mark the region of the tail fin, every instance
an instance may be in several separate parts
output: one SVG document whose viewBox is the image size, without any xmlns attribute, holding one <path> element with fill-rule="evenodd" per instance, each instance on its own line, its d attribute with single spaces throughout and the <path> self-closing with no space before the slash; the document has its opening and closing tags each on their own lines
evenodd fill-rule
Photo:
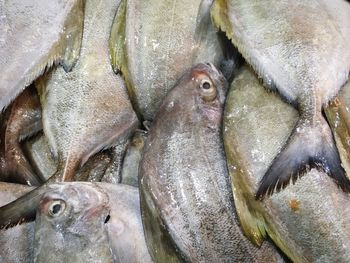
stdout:
<svg viewBox="0 0 350 263">
<path fill-rule="evenodd" d="M 313 168 L 323 169 L 336 183 L 343 191 L 350 192 L 350 181 L 346 176 L 344 170 L 341 165 L 341 161 L 333 137 L 332 133 L 326 121 L 321 114 L 313 124 L 308 119 L 300 118 L 290 137 L 284 147 L 274 160 L 262 179 L 258 190 L 256 194 L 256 199 L 262 200 L 265 195 L 272 195 L 276 188 L 277 192 L 286 187 L 292 178 L 293 183 L 306 171 Z"/>
<path fill-rule="evenodd" d="M 42 195 L 48 190 L 48 183 L 41 186 L 24 195 L 12 202 L 4 206 L 0 207 L 0 230 L 5 228 L 6 229 L 10 227 L 14 226 L 23 222 L 27 222 L 33 220 Z"/>
</svg>

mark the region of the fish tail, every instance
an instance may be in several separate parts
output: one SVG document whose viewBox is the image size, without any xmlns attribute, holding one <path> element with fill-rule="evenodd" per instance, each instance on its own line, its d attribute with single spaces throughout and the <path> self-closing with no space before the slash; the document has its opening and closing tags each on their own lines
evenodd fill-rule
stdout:
<svg viewBox="0 0 350 263">
<path fill-rule="evenodd" d="M 276 189 L 277 192 L 286 187 L 292 178 L 293 183 L 307 171 L 313 168 L 321 169 L 328 174 L 343 191 L 350 192 L 350 182 L 346 175 L 341 163 L 340 157 L 331 131 L 328 124 L 321 113 L 315 119 L 311 119 L 301 117 L 298 122 L 284 147 L 274 160 L 261 180 L 259 188 L 256 194 L 256 198 L 261 200 L 267 195 L 272 195 Z"/>
<path fill-rule="evenodd" d="M 24 195 L 12 202 L 4 206 L 0 207 L 0 230 L 9 228 L 15 226 L 24 222 L 28 222 L 34 220 L 37 208 L 40 202 L 41 197 L 47 190 L 47 184 L 42 185 L 42 186 L 35 189 Z"/>
</svg>

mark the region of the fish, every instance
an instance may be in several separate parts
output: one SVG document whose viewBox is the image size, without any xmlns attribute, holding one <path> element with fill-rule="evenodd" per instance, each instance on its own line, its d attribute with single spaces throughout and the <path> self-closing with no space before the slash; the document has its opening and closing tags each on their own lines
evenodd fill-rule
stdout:
<svg viewBox="0 0 350 263">
<path fill-rule="evenodd" d="M 243 234 L 237 221 L 221 134 L 223 106 L 228 85 L 227 81 L 214 65 L 209 64 L 199 64 L 186 71 L 164 99 L 152 124 L 145 143 L 143 155 L 139 169 L 139 176 L 142 217 L 148 246 L 152 257 L 155 262 L 277 262 L 282 259 L 278 253 L 271 244 L 265 243 L 259 248 L 254 246 Z"/>
<path fill-rule="evenodd" d="M 145 143 L 147 136 L 147 132 L 141 130 L 136 132 L 131 140 L 130 144 L 129 144 L 124 157 L 121 170 L 121 183 L 130 185 L 135 187 L 139 186 L 138 180 L 138 176 L 139 164 L 141 160 Z"/>
<path fill-rule="evenodd" d="M 47 138 L 52 153 L 58 164 L 57 172 L 49 179 L 53 181 L 72 181 L 77 170 L 94 154 L 102 150 L 118 144 L 128 139 L 139 124 L 137 117 L 130 103 L 122 77 L 114 73 L 111 67 L 108 45 L 108 39 L 113 19 L 119 3 L 112 0 L 101 0 L 97 1 L 87 0 L 85 6 L 84 29 L 80 57 L 72 71 L 67 73 L 61 68 L 56 68 L 36 81 L 40 96 L 42 107 L 44 133 Z"/>
<path fill-rule="evenodd" d="M 71 182 L 69 183 L 55 183 L 50 185 L 47 190 L 40 198 L 36 211 L 34 249 L 33 256 L 34 262 L 152 262 L 146 246 L 142 225 L 138 192 L 137 188 L 124 185 L 116 185 L 103 183 Z"/>
<path fill-rule="evenodd" d="M 34 222 L 30 222 L 15 227 L 10 229 L 0 231 L 0 262 L 23 263 L 28 263 L 32 262 L 33 254 L 34 226 Z M 32 190 L 34 188 L 25 185 L 9 183 L 0 182 L 0 206 L 12 201 L 26 193 Z"/>
<path fill-rule="evenodd" d="M 61 64 L 67 72 L 72 69 L 79 56 L 83 27 L 84 5 L 84 0 L 56 0 L 52 1 L 38 0 L 10 0 L 12 1 L 0 0 L 0 95 L 0 111 L 9 105 L 16 97 L 20 93 L 48 68 L 55 64 Z"/>
<path fill-rule="evenodd" d="M 225 59 L 223 46 L 217 33 L 217 29 L 212 25 L 210 17 L 210 10 L 213 0 L 178 1 L 166 0 L 155 0 L 146 2 L 141 0 L 122 0 L 114 21 L 109 42 L 112 64 L 115 71 L 123 74 L 129 94 L 136 112 L 141 120 L 152 121 L 164 97 L 186 69 L 200 62 L 210 62 L 218 66 Z"/>
<path fill-rule="evenodd" d="M 231 85 L 227 96 L 224 113 L 223 135 L 225 151 L 227 158 L 228 168 L 231 179 L 235 205 L 241 226 L 246 236 L 257 245 L 261 244 L 266 236 L 270 238 L 287 256 L 293 262 L 349 262 L 350 256 L 348 248 L 350 244 L 350 228 L 348 222 L 350 218 L 350 209 L 348 205 L 350 198 L 348 194 L 339 190 L 330 177 L 326 176 L 324 171 L 315 169 L 309 171 L 293 185 L 278 193 L 261 201 L 255 199 L 255 191 L 274 157 L 289 135 L 299 118 L 298 112 L 294 107 L 280 99 L 279 95 L 266 90 L 254 71 L 249 65 L 244 65 Z"/>
<path fill-rule="evenodd" d="M 40 101 L 34 87 L 31 86 L 24 90 L 6 110 L 1 124 L 0 133 L 0 177 L 1 181 L 5 181 L 17 183 L 26 184 L 33 186 L 39 186 L 46 180 L 34 172 L 23 151 L 20 142 L 36 133 L 42 129 Z"/>
<path fill-rule="evenodd" d="M 214 24 L 226 33 L 243 57 L 252 67 L 268 89 L 276 91 L 288 102 L 296 106 L 299 112 L 299 119 L 287 140 L 263 177 L 256 193 L 256 198 L 262 200 L 265 196 L 270 195 L 285 188 L 291 181 L 295 182 L 307 170 L 314 167 L 326 172 L 343 191 L 350 192 L 350 182 L 343 169 L 330 127 L 322 114 L 322 107 L 337 94 L 348 78 L 350 70 L 350 5 L 343 0 L 329 1 L 323 0 L 301 1 L 242 1 L 216 0 L 213 5 L 211 11 Z"/>
</svg>

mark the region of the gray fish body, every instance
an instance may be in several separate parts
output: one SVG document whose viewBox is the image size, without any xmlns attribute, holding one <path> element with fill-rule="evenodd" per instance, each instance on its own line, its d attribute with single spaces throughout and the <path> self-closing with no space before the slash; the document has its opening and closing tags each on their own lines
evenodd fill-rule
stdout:
<svg viewBox="0 0 350 263">
<path fill-rule="evenodd" d="M 34 87 L 28 87 L 6 110 L 3 117 L 0 134 L 0 179 L 3 181 L 13 182 L 35 186 L 42 184 L 45 179 L 35 174 L 22 149 L 20 142 L 26 138 L 31 136 L 42 129 L 40 101 Z"/>
<path fill-rule="evenodd" d="M 266 91 L 261 84 L 251 68 L 246 66 L 232 83 L 226 102 L 224 117 L 224 143 L 227 156 L 228 166 L 232 181 L 235 204 L 244 233 L 257 244 L 261 244 L 263 238 L 267 234 L 282 251 L 294 262 L 349 262 L 350 230 L 348 222 L 350 217 L 349 196 L 338 189 L 329 177 L 323 172 L 313 169 L 291 186 L 267 199 L 258 202 L 255 198 L 255 192 L 270 163 L 289 135 L 298 119 L 298 113 L 294 108 L 284 102 L 275 94 Z"/>
<path fill-rule="evenodd" d="M 129 186 L 100 183 L 80 183 L 66 183 L 50 185 L 50 190 L 43 195 L 37 213 L 35 231 L 35 241 L 34 262 L 41 262 L 151 262 L 147 249 L 143 233 L 137 189 Z"/>
<path fill-rule="evenodd" d="M 243 235 L 236 220 L 230 185 L 221 138 L 221 126 L 223 106 L 227 84 L 222 75 L 211 66 L 203 64 L 199 64 L 185 74 L 168 94 L 161 106 L 149 133 L 140 166 L 140 179 L 141 203 L 146 237 L 153 259 L 157 262 L 263 262 L 275 262 L 278 255 L 270 246 L 264 246 L 260 250 L 248 241 Z M 204 88 L 203 83 L 210 83 L 210 87 Z"/>
<path fill-rule="evenodd" d="M 133 131 L 138 125 L 138 121 L 129 101 L 122 77 L 114 73 L 110 65 L 108 40 L 113 19 L 119 3 L 111 0 L 102 0 L 100 1 L 86 1 L 85 10 L 84 30 L 80 58 L 72 72 L 67 73 L 61 68 L 54 69 L 50 74 L 38 82 L 43 110 L 43 120 L 44 132 L 47 137 L 51 149 L 58 162 L 59 168 L 55 176 L 57 180 L 72 180 L 75 171 L 88 160 L 90 156 L 101 150 L 128 138 Z"/>
<path fill-rule="evenodd" d="M 139 131 L 133 137 L 130 142 L 123 160 L 121 175 L 121 183 L 126 184 L 133 186 L 138 187 L 139 184 L 138 179 L 139 164 L 141 160 L 145 141 L 147 137 L 147 133 Z"/>
<path fill-rule="evenodd" d="M 33 262 L 33 250 L 34 228 L 34 222 L 25 223 L 6 230 L 0 230 L 0 262 L 7 263 L 28 263 Z M 0 207 L 12 201 L 28 192 L 34 188 L 26 186 L 17 184 L 4 183 L 0 182 Z"/>
<path fill-rule="evenodd" d="M 350 184 L 340 163 L 339 155 L 335 147 L 332 134 L 327 123 L 322 115 L 322 106 L 335 96 L 348 78 L 350 69 L 350 5 L 343 0 L 331 1 L 322 0 L 304 1 L 269 1 L 267 5 L 265 1 L 229 1 L 216 1 L 213 6 L 212 15 L 215 22 L 227 35 L 249 63 L 263 80 L 266 87 L 278 90 L 281 95 L 289 101 L 297 105 L 300 113 L 300 118 L 287 142 L 276 157 L 263 178 L 257 194 L 257 198 L 263 198 L 265 194 L 272 194 L 275 189 L 279 190 L 287 185 L 291 179 L 296 180 L 300 171 L 308 165 L 312 167 L 322 167 L 336 182 L 344 191 L 350 191 Z"/>
<path fill-rule="evenodd" d="M 135 108 L 144 120 L 153 120 L 154 116 L 160 105 L 163 98 L 181 75 L 184 70 L 199 62 L 210 62 L 218 65 L 222 59 L 223 55 L 216 31 L 211 22 L 209 10 L 213 0 L 177 1 L 169 0 L 165 1 L 154 0 L 150 1 L 136 0 L 122 0 L 112 28 L 110 43 L 113 68 L 121 70 L 126 80 L 127 87 Z"/>
<path fill-rule="evenodd" d="M 79 55 L 80 46 L 83 26 L 83 0 L 65 1 L 10 0 L 12 1 L 0 0 L 0 7 L 0 110 L 7 106 L 24 88 L 30 84 L 44 71 L 46 67 L 50 67 L 54 62 L 61 62 L 68 71 L 73 66 Z"/>
</svg>

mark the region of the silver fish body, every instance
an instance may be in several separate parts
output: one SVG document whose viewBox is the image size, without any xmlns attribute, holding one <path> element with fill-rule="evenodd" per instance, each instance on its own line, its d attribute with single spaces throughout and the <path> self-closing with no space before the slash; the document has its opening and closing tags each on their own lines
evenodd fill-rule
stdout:
<svg viewBox="0 0 350 263">
<path fill-rule="evenodd" d="M 139 170 L 142 211 L 146 236 L 153 259 L 157 262 L 274 262 L 279 259 L 278 253 L 270 246 L 266 244 L 260 249 L 256 247 L 245 238 L 236 220 L 230 184 L 221 137 L 221 129 L 223 105 L 227 86 L 227 82 L 212 64 L 199 64 L 186 72 L 165 98 L 152 125 L 146 141 L 143 155 Z"/>
<path fill-rule="evenodd" d="M 350 258 L 348 248 L 350 244 L 350 230 L 348 222 L 350 217 L 349 200 L 349 195 L 339 190 L 329 177 L 325 176 L 324 172 L 313 169 L 295 183 L 279 193 L 261 201 L 255 199 L 255 192 L 270 163 L 288 136 L 298 119 L 298 113 L 293 107 L 284 102 L 275 94 L 266 91 L 255 74 L 250 67 L 245 66 L 233 82 L 227 97 L 224 116 L 224 142 L 229 171 L 232 180 L 234 199 L 240 222 L 246 236 L 259 245 L 267 235 L 293 262 L 348 262 Z"/>
<path fill-rule="evenodd" d="M 89 157 L 101 150 L 127 139 L 138 125 L 138 120 L 131 106 L 122 77 L 114 73 L 110 65 L 110 59 L 108 45 L 108 39 L 113 19 L 119 3 L 112 0 L 89 1 L 85 5 L 85 14 L 83 38 L 80 58 L 72 72 L 67 73 L 61 68 L 54 69 L 51 73 L 37 81 L 39 87 L 43 113 L 43 122 L 44 132 L 48 140 L 51 150 L 58 161 L 58 170 L 54 177 L 56 181 L 73 180 L 75 171 L 87 161 Z"/>
<path fill-rule="evenodd" d="M 286 187 L 291 179 L 295 181 L 298 177 L 299 172 L 310 167 L 323 168 L 345 192 L 350 190 L 350 183 L 343 170 L 330 128 L 322 115 L 322 106 L 336 95 L 348 78 L 350 69 L 350 5 L 343 0 L 331 1 L 322 0 L 302 1 L 243 1 L 221 0 L 215 2 L 212 8 L 212 16 L 216 25 L 224 31 L 246 60 L 251 65 L 268 88 L 276 90 L 288 101 L 298 106 L 300 117 L 287 142 L 273 161 L 262 180 L 256 195 L 260 198 Z"/>
<path fill-rule="evenodd" d="M 139 203 L 138 189 L 124 185 L 115 185 L 103 183 L 90 183 L 76 182 L 72 183 L 51 184 L 47 192 L 42 196 L 37 213 L 35 225 L 34 262 L 119 262 L 151 262 L 143 234 Z"/>
<path fill-rule="evenodd" d="M 210 8 L 212 0 L 179 1 L 165 0 L 154 0 L 150 1 L 136 0 L 122 0 L 112 28 L 110 43 L 112 63 L 115 70 L 121 70 L 126 80 L 126 84 L 135 109 L 144 120 L 153 120 L 162 100 L 185 70 L 198 62 L 211 62 L 218 66 L 223 58 L 223 52 L 215 29 L 211 23 L 210 14 Z"/>
<path fill-rule="evenodd" d="M 50 67 L 54 63 L 61 63 L 67 71 L 71 69 L 75 63 L 79 55 L 83 27 L 84 5 L 84 0 L 63 1 L 27 0 L 22 1 L 16 0 L 7 1 L 1 0 L 0 3 L 0 110 L 7 106 L 25 87 L 29 85 L 44 71 L 46 67 Z"/>
</svg>

